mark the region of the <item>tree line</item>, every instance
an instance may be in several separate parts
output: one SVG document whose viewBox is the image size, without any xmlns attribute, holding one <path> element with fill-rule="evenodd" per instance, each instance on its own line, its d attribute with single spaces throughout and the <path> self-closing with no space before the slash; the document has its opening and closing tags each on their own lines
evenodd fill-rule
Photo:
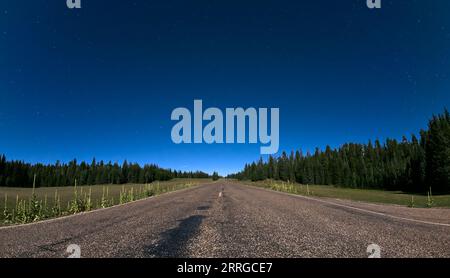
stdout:
<svg viewBox="0 0 450 278">
<path fill-rule="evenodd" d="M 103 161 L 97 162 L 95 157 L 91 163 L 82 162 L 78 163 L 76 159 L 66 163 L 57 162 L 53 164 L 46 165 L 42 164 L 32 164 L 21 161 L 8 161 L 5 155 L 0 155 L 0 186 L 11 187 L 32 187 L 35 174 L 36 176 L 36 187 L 43 187 L 66 186 L 73 186 L 76 179 L 78 185 L 114 184 L 137 183 L 150 183 L 154 181 L 164 181 L 176 178 L 210 178 L 209 174 L 200 171 L 194 172 L 184 172 L 161 168 L 153 164 L 141 166 L 136 163 L 129 163 L 125 161 L 121 165 L 112 162 L 104 163 Z"/>
<path fill-rule="evenodd" d="M 443 114 L 434 116 L 429 120 L 428 129 L 420 131 L 420 139 L 413 135 L 409 139 L 404 136 L 400 142 L 394 139 L 387 139 L 383 144 L 378 140 L 365 144 L 347 143 L 333 150 L 329 145 L 323 150 L 317 148 L 313 154 L 309 153 L 303 154 L 301 150 L 288 154 L 284 152 L 277 158 L 270 156 L 266 162 L 262 158 L 258 161 L 244 166 L 243 171 L 228 177 L 256 181 L 270 179 L 294 182 L 305 184 L 331 185 L 355 188 L 368 188 L 390 190 L 399 190 L 407 192 L 427 192 L 431 186 L 434 192 L 443 193 L 450 193 L 450 114 L 446 109 Z"/>
</svg>

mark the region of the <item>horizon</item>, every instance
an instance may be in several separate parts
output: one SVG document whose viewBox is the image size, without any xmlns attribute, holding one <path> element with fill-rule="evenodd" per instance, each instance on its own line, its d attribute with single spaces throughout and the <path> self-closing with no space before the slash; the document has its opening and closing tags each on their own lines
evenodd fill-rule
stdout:
<svg viewBox="0 0 450 278">
<path fill-rule="evenodd" d="M 56 160 L 57 161 L 39 162 L 40 161 L 32 162 L 26 161 L 24 160 L 10 159 L 4 153 L 0 153 L 0 156 L 5 155 L 7 161 L 19 161 L 24 163 L 28 163 L 33 165 L 37 164 L 50 165 L 54 165 L 58 162 L 62 164 L 68 164 L 76 159 L 78 165 L 83 162 L 90 164 L 94 160 L 98 163 L 103 162 L 106 164 L 113 164 L 123 165 L 125 161 L 129 164 L 137 164 L 141 167 L 148 165 L 155 165 L 163 169 L 174 171 L 189 172 L 203 172 L 211 175 L 216 171 L 220 176 L 224 177 L 241 172 L 245 166 L 257 162 L 261 157 L 265 163 L 267 162 L 269 157 L 278 158 L 282 156 L 283 152 L 289 155 L 290 153 L 298 151 L 304 155 L 308 154 L 312 155 L 317 149 L 322 153 L 329 146 L 333 150 L 341 148 L 347 144 L 361 144 L 366 145 L 370 142 L 373 143 L 378 140 L 382 146 L 385 146 L 387 140 L 395 140 L 400 143 L 402 139 L 405 136 L 409 142 L 414 135 L 420 141 L 420 131 L 427 129 L 422 127 L 419 131 L 405 135 L 399 136 L 402 138 L 395 138 L 387 137 L 382 140 L 378 138 L 374 139 L 369 139 L 364 142 L 345 142 L 333 147 L 328 144 L 322 147 L 314 147 L 316 148 L 306 150 L 301 148 L 288 150 L 280 150 L 275 154 L 265 155 L 261 155 L 255 160 L 244 162 L 243 167 L 234 172 L 223 174 L 216 169 L 210 172 L 199 169 L 180 170 L 175 168 L 165 167 L 151 161 L 145 162 L 139 162 L 131 161 L 125 158 L 123 161 L 99 160 L 94 156 L 89 160 L 82 160 L 75 158 L 70 159 L 66 161 Z M 442 113 L 434 113 L 429 117 L 429 121 L 434 116 L 440 115 L 449 109 L 444 108 Z"/>
</svg>

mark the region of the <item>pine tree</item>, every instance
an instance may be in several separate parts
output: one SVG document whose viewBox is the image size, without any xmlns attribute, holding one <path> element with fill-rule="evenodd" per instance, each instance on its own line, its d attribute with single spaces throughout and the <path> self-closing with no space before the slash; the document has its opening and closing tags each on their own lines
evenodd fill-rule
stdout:
<svg viewBox="0 0 450 278">
<path fill-rule="evenodd" d="M 219 176 L 218 172 L 213 172 L 212 177 L 212 178 L 214 181 L 219 180 Z"/>
<path fill-rule="evenodd" d="M 280 157 L 278 161 L 279 175 L 279 179 L 283 181 L 287 181 L 289 178 L 289 161 L 286 152 L 283 152 L 281 157 Z"/>
<path fill-rule="evenodd" d="M 450 192 L 450 115 L 447 109 L 443 115 L 435 116 L 430 120 L 427 135 L 425 147 L 426 159 L 426 182 L 432 187 L 434 192 L 444 193 L 445 192 Z"/>
</svg>

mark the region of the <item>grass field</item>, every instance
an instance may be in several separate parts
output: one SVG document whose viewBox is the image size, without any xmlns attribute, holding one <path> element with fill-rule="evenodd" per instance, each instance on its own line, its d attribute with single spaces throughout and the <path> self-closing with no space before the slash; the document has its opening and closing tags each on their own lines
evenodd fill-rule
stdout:
<svg viewBox="0 0 450 278">
<path fill-rule="evenodd" d="M 107 185 L 79 186 L 76 189 L 77 197 L 81 200 L 88 200 L 90 204 L 90 208 L 81 211 L 99 209 L 97 208 L 107 207 L 140 199 L 201 184 L 211 182 L 211 179 L 173 179 L 175 180 L 160 182 L 154 182 L 147 185 L 141 184 Z M 73 202 L 75 194 L 75 187 L 45 187 L 41 188 L 36 188 L 34 192 L 35 196 L 35 200 L 41 204 L 41 210 L 46 210 L 50 211 L 59 205 L 60 209 L 57 216 L 68 215 Z M 4 224 L 5 216 L 5 208 L 10 214 L 17 213 L 18 209 L 18 204 L 22 202 L 26 205 L 28 211 L 33 194 L 33 188 L 14 188 L 0 187 L 0 205 L 1 203 L 0 225 Z M 37 220 L 54 217 L 55 213 L 51 213 L 51 216 L 45 215 Z M 21 220 L 8 224 L 28 222 L 32 222 L 33 220 L 29 221 Z"/>
<path fill-rule="evenodd" d="M 428 198 L 426 194 L 423 195 L 417 194 L 412 195 L 397 191 L 385 191 L 379 190 L 359 189 L 341 188 L 332 186 L 312 185 L 289 184 L 276 181 L 272 181 L 255 182 L 241 182 L 245 184 L 296 194 L 320 197 L 324 197 L 374 203 L 397 204 L 395 205 L 409 206 L 413 203 L 413 207 L 422 208 L 428 207 Z M 450 207 L 450 195 L 441 195 L 432 197 L 433 202 L 432 207 Z"/>
</svg>

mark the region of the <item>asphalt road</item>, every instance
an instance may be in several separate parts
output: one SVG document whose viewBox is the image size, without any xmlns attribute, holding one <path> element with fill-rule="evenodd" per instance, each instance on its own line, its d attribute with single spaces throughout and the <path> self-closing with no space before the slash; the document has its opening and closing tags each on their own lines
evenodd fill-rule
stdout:
<svg viewBox="0 0 450 278">
<path fill-rule="evenodd" d="M 81 247 L 81 257 L 231 257 L 235 258 L 250 257 L 368 257 L 367 248 L 371 243 L 381 247 L 380 257 L 450 257 L 450 209 L 419 210 L 390 206 L 369 205 L 335 200 L 307 198 L 225 182 L 219 182 L 214 184 L 203 185 L 120 206 L 80 215 L 17 227 L 0 228 L 0 257 L 67 257 L 66 248 L 73 243 Z"/>
</svg>

